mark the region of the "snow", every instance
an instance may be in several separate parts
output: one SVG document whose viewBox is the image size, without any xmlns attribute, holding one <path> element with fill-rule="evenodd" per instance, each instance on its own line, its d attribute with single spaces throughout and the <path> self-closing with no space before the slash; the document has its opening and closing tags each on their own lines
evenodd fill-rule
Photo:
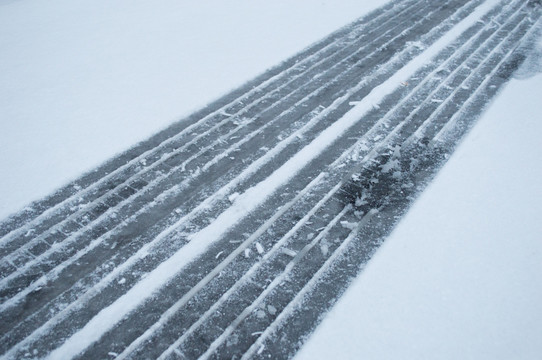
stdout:
<svg viewBox="0 0 542 360">
<path fill-rule="evenodd" d="M 539 285 L 542 279 L 542 221 L 542 190 L 540 186 L 542 146 L 540 140 L 542 115 L 539 104 L 542 85 L 542 74 L 532 76 L 535 71 L 542 72 L 542 39 L 538 52 L 526 62 L 529 66 L 518 73 L 522 79 L 511 81 L 470 133 L 432 183 L 426 190 L 348 290 L 326 317 L 297 356 L 296 360 L 337 358 L 344 359 L 538 359 L 542 350 L 542 289 Z"/>
<path fill-rule="evenodd" d="M 165 0 L 157 2 L 142 0 L 120 1 L 21 0 L 0 2 L 0 92 L 0 200 L 0 219 L 20 209 L 30 202 L 46 195 L 113 156 L 247 81 L 333 31 L 386 2 L 382 0 L 365 0 L 362 6 L 356 0 L 299 0 L 294 4 L 285 0 L 272 1 L 214 0 L 202 2 Z"/>
<path fill-rule="evenodd" d="M 262 243 L 256 242 L 255 244 L 258 254 L 260 254 L 260 255 L 264 253 L 264 247 L 260 244 Z"/>
<path fill-rule="evenodd" d="M 211 0 L 203 2 L 165 0 L 157 2 L 139 0 L 99 1 L 56 0 L 8 0 L 0 3 L 0 158 L 0 219 L 41 197 L 239 85 L 343 25 L 387 1 L 322 0 L 274 1 Z M 297 358 L 304 359 L 350 358 L 427 358 L 520 359 L 536 358 L 542 349 L 537 340 L 542 331 L 542 290 L 540 286 L 542 251 L 540 218 L 542 191 L 537 182 L 541 175 L 539 135 L 542 129 L 538 100 L 542 83 L 542 74 L 524 80 L 514 80 L 491 108 L 327 318 Z M 351 102 L 352 109 L 344 119 L 271 179 L 243 194 L 233 193 L 229 198 L 234 206 L 215 226 L 199 234 L 199 246 L 178 254 L 142 281 L 114 305 L 104 310 L 52 357 L 65 357 L 101 336 L 116 321 L 135 308 L 179 269 L 179 258 L 183 264 L 263 200 L 250 194 L 269 194 L 298 171 L 301 162 L 310 161 L 354 121 L 377 104 L 394 86 L 398 85 L 481 14 L 480 9 L 411 64 L 363 100 Z M 297 252 L 283 247 L 282 251 L 295 258 Z M 322 242 L 319 249 L 326 254 L 330 249 Z M 256 242 L 258 255 L 266 250 Z M 266 306 L 270 315 L 277 310 L 271 305 Z M 107 281 L 122 273 L 120 268 Z M 147 247 L 136 256 L 146 256 Z M 533 75 L 526 70 L 521 77 Z"/>
</svg>

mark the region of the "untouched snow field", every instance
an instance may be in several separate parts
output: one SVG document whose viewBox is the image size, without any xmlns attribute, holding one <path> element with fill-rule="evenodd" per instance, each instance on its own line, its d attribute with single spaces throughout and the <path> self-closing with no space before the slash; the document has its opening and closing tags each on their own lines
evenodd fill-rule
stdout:
<svg viewBox="0 0 542 360">
<path fill-rule="evenodd" d="M 196 110 L 337 29 L 383 4 L 386 0 L 367 0 L 362 3 L 352 0 L 328 1 L 303 0 L 293 3 L 285 0 L 273 1 L 214 0 L 202 2 L 163 0 L 108 1 L 54 0 L 44 2 L 36 0 L 1 0 L 0 5 L 0 168 L 0 219 L 20 209 L 32 201 L 42 197 L 120 152 Z"/>
<path fill-rule="evenodd" d="M 540 96 L 542 89 L 542 73 L 533 77 L 510 82 L 394 231 L 332 310 L 298 355 L 296 360 L 331 359 L 539 359 L 542 352 L 540 337 L 542 333 L 542 221 L 541 156 L 542 113 L 540 109 Z M 541 51 L 536 66 L 542 72 Z"/>
</svg>

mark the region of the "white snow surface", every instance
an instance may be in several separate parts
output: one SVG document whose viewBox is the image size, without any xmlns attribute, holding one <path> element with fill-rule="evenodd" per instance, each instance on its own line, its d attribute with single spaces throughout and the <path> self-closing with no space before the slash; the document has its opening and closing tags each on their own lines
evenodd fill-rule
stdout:
<svg viewBox="0 0 542 360">
<path fill-rule="evenodd" d="M 0 219 L 57 188 L 255 76 L 354 19 L 383 4 L 386 0 L 345 0 L 251 1 L 125 0 L 111 1 L 53 0 L 0 0 Z M 542 75 L 511 82 L 363 271 L 301 351 L 297 359 L 435 359 L 537 359 L 542 351 L 539 339 L 542 329 L 542 247 L 541 238 L 542 189 L 539 185 L 542 123 L 539 101 L 542 85 Z M 246 204 L 246 194 L 233 199 L 240 216 L 255 204 Z M 72 345 L 74 352 L 112 324 L 106 320 L 89 339 Z M 136 307 L 143 299 L 132 297 L 128 305 L 126 312 Z M 365 104 L 355 103 L 354 112 L 362 110 Z"/>
<path fill-rule="evenodd" d="M 424 192 L 345 294 L 328 314 L 297 356 L 296 360 L 331 359 L 539 359 L 542 352 L 542 286 L 542 189 L 540 185 L 542 148 L 540 137 L 542 130 L 540 99 L 542 88 L 542 73 L 527 79 L 511 81 L 470 133 L 432 183 Z M 542 72 L 542 51 L 538 51 L 537 69 Z M 532 68 L 520 73 L 522 78 L 533 73 Z"/>
<path fill-rule="evenodd" d="M 247 1 L 131 0 L 106 1 L 60 0 L 0 0 L 0 125 L 0 219 L 20 209 L 30 202 L 44 196 L 120 152 L 180 119 L 353 20 L 387 2 L 383 0 L 349 0 Z"/>
</svg>

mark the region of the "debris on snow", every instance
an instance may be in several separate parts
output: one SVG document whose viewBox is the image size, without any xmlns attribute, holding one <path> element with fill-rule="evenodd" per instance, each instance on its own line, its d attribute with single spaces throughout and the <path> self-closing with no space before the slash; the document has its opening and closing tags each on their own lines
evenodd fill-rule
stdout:
<svg viewBox="0 0 542 360">
<path fill-rule="evenodd" d="M 281 250 L 283 254 L 290 256 L 290 257 L 294 257 L 298 254 L 296 252 L 290 249 L 286 248 L 282 248 Z"/>
<path fill-rule="evenodd" d="M 220 114 L 228 117 L 230 117 L 234 115 L 227 112 L 224 110 L 220 111 Z"/>
<path fill-rule="evenodd" d="M 394 169 L 399 168 L 400 165 L 399 160 L 395 159 L 390 159 L 388 162 L 381 167 L 383 173 L 387 173 L 391 170 Z"/>
<path fill-rule="evenodd" d="M 395 146 L 393 154 L 393 158 L 400 158 L 401 156 L 401 147 L 402 146 L 399 145 Z"/>
<path fill-rule="evenodd" d="M 270 315 L 275 315 L 277 313 L 277 309 L 273 306 L 268 304 L 267 309 Z"/>
<path fill-rule="evenodd" d="M 237 192 L 236 192 L 229 195 L 228 200 L 232 203 L 234 202 L 236 198 L 238 198 L 240 194 Z"/>
<path fill-rule="evenodd" d="M 358 207 L 365 205 L 368 203 L 366 199 L 367 199 L 367 194 L 363 193 L 361 197 L 357 197 L 355 201 L 355 206 Z"/>
<path fill-rule="evenodd" d="M 320 246 L 320 249 L 323 255 L 326 256 L 328 255 L 329 251 L 329 247 L 326 243 L 322 243 Z"/>
<path fill-rule="evenodd" d="M 256 249 L 259 254 L 263 254 L 264 250 L 263 246 L 258 242 L 256 242 L 255 245 Z"/>
<path fill-rule="evenodd" d="M 339 223 L 345 228 L 352 230 L 356 229 L 358 224 L 354 222 L 342 221 Z"/>
<path fill-rule="evenodd" d="M 409 41 L 405 44 L 410 47 L 414 47 L 419 49 L 422 50 L 423 50 L 427 47 L 422 43 L 424 42 L 418 41 Z"/>
</svg>

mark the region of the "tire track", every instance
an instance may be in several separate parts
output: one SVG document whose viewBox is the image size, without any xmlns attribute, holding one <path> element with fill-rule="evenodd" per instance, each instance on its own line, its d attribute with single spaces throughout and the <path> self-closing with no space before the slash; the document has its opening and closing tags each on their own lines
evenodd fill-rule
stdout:
<svg viewBox="0 0 542 360">
<path fill-rule="evenodd" d="M 202 262 L 207 263 L 208 260 L 211 260 L 209 259 L 204 259 L 206 260 Z M 102 343 L 98 346 L 96 347 L 100 347 L 104 344 Z M 185 274 L 186 277 L 188 274 Z M 130 328 L 129 326 L 128 328 Z M 88 357 L 88 354 L 87 355 Z"/>
<path fill-rule="evenodd" d="M 1 222 L 0 227 L 0 237 L 4 236 L 15 229 L 25 224 L 73 194 L 77 187 L 85 188 L 109 173 L 116 170 L 121 165 L 138 156 L 146 150 L 153 148 L 185 127 L 187 122 L 191 123 L 223 106 L 227 105 L 237 96 L 242 95 L 246 92 L 273 77 L 287 68 L 296 65 L 299 60 L 327 45 L 338 38 L 349 35 L 347 33 L 357 26 L 362 26 L 374 18 L 379 17 L 394 8 L 403 6 L 411 1 L 404 1 L 400 0 L 391 2 L 381 9 L 377 9 L 371 13 L 335 32 L 329 36 L 282 63 L 236 90 L 211 104 L 183 121 L 175 124 L 123 154 L 112 160 L 73 183 L 66 186 L 43 200 L 37 201 L 19 213 L 11 216 Z"/>
<path fill-rule="evenodd" d="M 72 243 L 78 240 L 78 237 L 83 237 L 92 238 L 103 235 L 105 233 L 113 226 L 121 221 L 126 221 L 128 216 L 134 211 L 140 210 L 138 208 L 134 209 L 129 209 L 127 213 L 120 208 L 121 214 L 116 214 L 114 221 L 111 219 L 106 219 L 97 230 L 90 229 L 90 237 L 85 233 L 78 233 L 64 241 L 66 243 L 57 243 L 57 246 L 52 247 L 47 250 L 45 246 L 38 245 L 44 252 L 35 257 L 28 255 L 26 257 L 29 261 L 25 263 L 21 263 L 17 264 L 20 272 L 22 267 L 24 269 L 30 268 L 36 264 L 39 264 L 43 258 L 59 252 L 59 251 L 63 250 L 67 243 Z M 150 195 L 146 195 L 143 193 L 139 193 L 150 199 L 154 199 L 158 196 L 163 196 L 162 194 L 164 186 L 175 186 L 171 180 L 168 184 L 170 185 L 158 182 L 153 184 L 154 189 L 159 189 L 158 193 L 155 192 Z M 134 204 L 134 198 L 129 198 L 114 206 L 116 207 L 107 210 L 104 215 L 109 214 L 122 205 L 127 205 L 129 206 Z M 174 166 L 173 171 L 182 172 L 176 176 L 183 176 L 183 172 L 185 171 L 186 163 Z M 4 279 L 0 280 L 0 288 L 14 277 L 7 275 Z M 161 175 L 159 180 L 168 180 L 168 178 L 175 175 L 170 172 Z M 23 251 L 33 246 L 35 242 L 39 242 L 40 238 L 35 238 L 33 242 L 29 243 L 22 249 Z M 193 174 L 189 180 L 194 181 L 194 176 L 199 174 L 202 172 L 197 172 L 197 174 Z M 141 207 L 148 203 L 144 201 L 139 203 L 140 207 Z M 227 155 L 223 154 L 217 158 L 220 159 Z M 12 257 L 7 257 L 8 261 L 13 261 Z M 205 159 L 200 154 L 199 158 L 203 160 Z M 144 192 L 145 185 L 140 189 Z M 120 215 L 124 213 L 124 217 Z M 296 90 L 297 91 L 302 93 L 302 91 Z M 191 157 L 192 160 L 196 158 Z M 179 196 L 182 194 L 175 194 Z M 197 165 L 202 167 L 203 165 Z"/>
<path fill-rule="evenodd" d="M 36 286 L 37 288 L 39 285 L 39 281 Z M 30 292 L 30 289 L 29 290 Z"/>
<path fill-rule="evenodd" d="M 76 214 L 81 215 L 88 213 L 94 205 L 99 205 L 98 201 L 111 192 L 125 190 L 126 195 L 131 195 L 124 188 L 131 181 L 136 181 L 141 162 L 154 164 L 156 162 L 162 163 L 164 155 L 168 156 L 167 151 L 172 151 L 170 157 L 174 155 L 180 145 L 175 144 L 181 144 L 194 135 L 188 133 L 193 130 L 197 130 L 198 126 L 213 126 L 211 121 L 215 118 L 222 120 L 229 118 L 225 114 L 229 112 L 237 113 L 244 108 L 246 102 L 253 103 L 258 100 L 260 96 L 267 97 L 269 91 L 281 81 L 283 77 L 291 72 L 298 77 L 305 73 L 305 63 L 309 63 L 323 54 L 326 55 L 335 56 L 335 47 L 339 46 L 344 42 L 351 42 L 364 35 L 363 30 L 382 20 L 383 15 L 390 16 L 386 11 L 369 20 L 359 28 L 354 25 L 350 26 L 350 33 L 339 39 L 334 33 L 329 37 L 335 40 L 324 47 L 295 63 L 284 71 L 271 77 L 230 103 L 205 116 L 199 121 L 190 125 L 163 143 L 150 149 L 138 157 L 108 174 L 101 180 L 91 185 L 95 186 L 105 182 L 103 190 L 92 191 L 81 191 L 74 195 L 75 199 L 68 206 L 78 205 L 93 200 Z M 30 234 L 25 235 L 17 241 L 18 246 L 35 236 L 40 231 L 33 228 L 36 222 L 30 222 L 13 233 L 7 234 L 0 239 L 0 255 L 5 255 L 4 251 L 13 251 L 13 246 L 5 248 L 5 243 L 16 238 L 14 237 L 30 230 Z M 64 212 L 49 220 L 46 229 L 55 224 L 55 220 L 64 220 L 67 215 L 64 208 Z M 412 2 L 406 4 L 407 8 L 403 8 L 405 4 L 400 3 L 393 5 L 399 8 L 400 12 L 407 10 L 417 3 Z M 125 170 L 130 171 L 133 176 L 121 176 L 121 178 L 113 178 L 117 173 Z M 56 231 L 65 229 L 58 225 L 54 230 L 45 235 L 47 236 Z M 155 154 L 157 150 L 161 150 L 165 147 L 166 152 Z M 45 215 L 50 214 L 56 208 L 50 208 Z M 75 184 L 74 188 L 79 189 L 82 185 Z M 298 75 L 294 73 L 302 69 Z M 85 197 L 88 193 L 92 198 Z M 72 230 L 74 225 L 67 229 Z M 62 237 L 58 233 L 56 237 Z M 316 44 L 317 49 L 320 44 Z M 140 187 L 136 186 L 136 190 Z"/>
</svg>

